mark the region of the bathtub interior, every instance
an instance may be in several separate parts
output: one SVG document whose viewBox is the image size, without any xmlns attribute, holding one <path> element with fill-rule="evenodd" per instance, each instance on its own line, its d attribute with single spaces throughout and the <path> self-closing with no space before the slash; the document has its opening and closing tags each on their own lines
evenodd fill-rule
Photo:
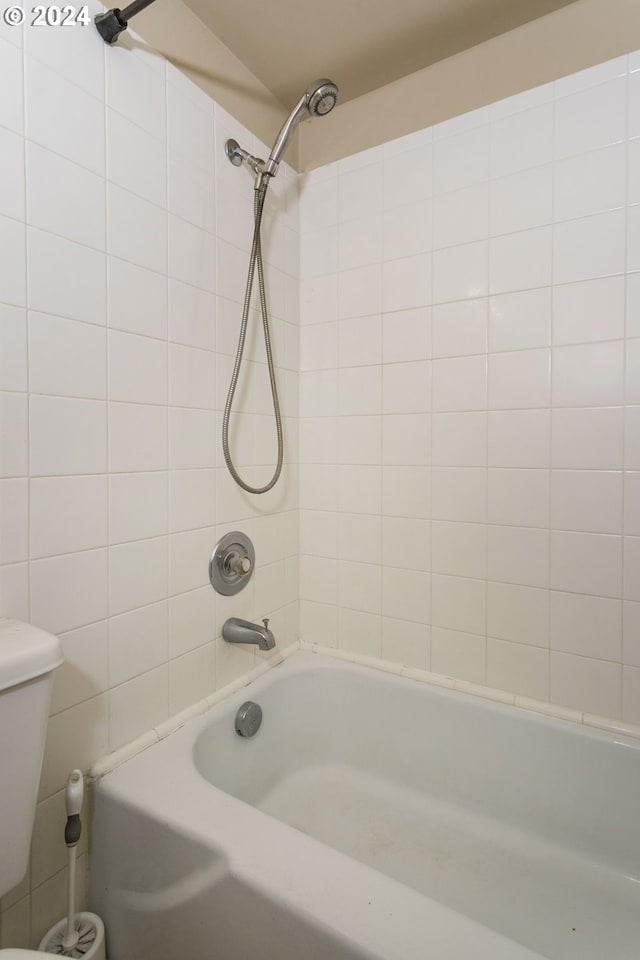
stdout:
<svg viewBox="0 0 640 960">
<path fill-rule="evenodd" d="M 195 766 L 206 780 L 238 799 L 553 960 L 599 960 L 604 955 L 630 960 L 640 939 L 640 851 L 633 813 L 640 783 L 640 755 L 637 744 L 505 707 L 394 677 L 334 665 L 273 676 L 256 698 L 265 712 L 262 726 L 255 738 L 243 739 L 235 735 L 231 709 L 201 732 L 194 745 Z"/>
</svg>

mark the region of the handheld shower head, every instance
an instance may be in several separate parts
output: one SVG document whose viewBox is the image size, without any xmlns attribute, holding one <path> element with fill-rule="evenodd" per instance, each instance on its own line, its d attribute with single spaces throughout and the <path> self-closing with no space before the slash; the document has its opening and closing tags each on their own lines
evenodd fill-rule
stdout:
<svg viewBox="0 0 640 960">
<path fill-rule="evenodd" d="M 336 104 L 338 97 L 338 86 L 329 79 L 319 79 L 309 86 L 296 105 L 282 127 L 277 137 L 266 165 L 265 172 L 274 177 L 282 157 L 298 124 L 306 115 L 323 117 L 330 112 Z"/>
<path fill-rule="evenodd" d="M 316 82 L 309 87 L 305 93 L 305 97 L 308 97 L 307 108 L 311 116 L 324 116 L 330 112 L 336 104 L 338 97 L 338 88 L 336 84 L 327 79 L 323 79 Z"/>
</svg>

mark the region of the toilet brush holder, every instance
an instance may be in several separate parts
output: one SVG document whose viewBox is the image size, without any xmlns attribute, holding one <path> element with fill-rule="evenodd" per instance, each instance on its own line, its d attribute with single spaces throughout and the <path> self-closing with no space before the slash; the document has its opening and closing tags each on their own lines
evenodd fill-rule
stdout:
<svg viewBox="0 0 640 960">
<path fill-rule="evenodd" d="M 90 912 L 75 912 L 76 891 L 75 887 L 77 847 L 80 839 L 82 828 L 80 817 L 84 792 L 84 781 L 82 771 L 77 769 L 72 771 L 68 778 L 65 793 L 65 802 L 67 817 L 64 836 L 69 858 L 68 867 L 67 916 L 50 929 L 39 945 L 39 951 L 78 960 L 105 960 L 105 934 L 104 925 L 100 917 Z"/>
<path fill-rule="evenodd" d="M 61 920 L 49 930 L 41 942 L 38 949 L 43 952 L 74 958 L 78 960 L 106 960 L 105 947 L 105 931 L 103 922 L 99 916 L 90 912 L 79 912 L 74 915 L 79 936 L 76 944 L 67 951 L 63 946 L 63 942 L 67 929 L 67 917 Z"/>
</svg>

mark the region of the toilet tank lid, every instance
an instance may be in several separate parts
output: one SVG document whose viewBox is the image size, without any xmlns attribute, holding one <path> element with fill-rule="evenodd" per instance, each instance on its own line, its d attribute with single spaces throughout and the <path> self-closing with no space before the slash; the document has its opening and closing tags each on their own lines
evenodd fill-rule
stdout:
<svg viewBox="0 0 640 960">
<path fill-rule="evenodd" d="M 50 672 L 63 662 L 61 646 L 57 637 L 37 627 L 14 619 L 0 619 L 0 691 Z"/>
</svg>

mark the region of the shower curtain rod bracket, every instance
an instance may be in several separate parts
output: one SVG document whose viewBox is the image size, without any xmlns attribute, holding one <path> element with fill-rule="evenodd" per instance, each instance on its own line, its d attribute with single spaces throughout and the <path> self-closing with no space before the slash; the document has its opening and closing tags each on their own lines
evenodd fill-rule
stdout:
<svg viewBox="0 0 640 960">
<path fill-rule="evenodd" d="M 116 42 L 121 33 L 127 29 L 129 20 L 138 13 L 155 1 L 153 0 L 135 0 L 123 10 L 115 8 L 97 16 L 94 19 L 96 28 L 105 42 L 112 45 Z"/>
</svg>

